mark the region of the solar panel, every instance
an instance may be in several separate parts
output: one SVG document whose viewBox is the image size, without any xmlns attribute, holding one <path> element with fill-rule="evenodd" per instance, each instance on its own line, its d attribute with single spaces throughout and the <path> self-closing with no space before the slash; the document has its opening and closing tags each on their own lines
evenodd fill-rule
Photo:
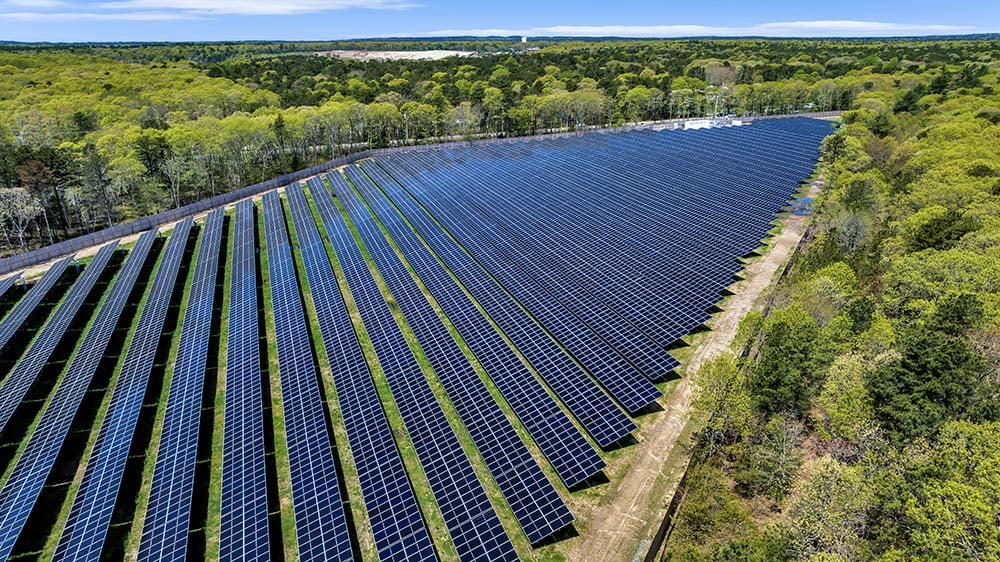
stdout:
<svg viewBox="0 0 1000 562">
<path fill-rule="evenodd" d="M 131 294 L 157 234 L 155 230 L 141 236 L 114 281 L 108 295 L 100 307 L 95 319 L 85 335 L 40 419 L 28 438 L 0 492 L 0 558 L 8 558 L 56 461 L 57 457 L 120 318 L 121 313 Z"/>
<path fill-rule="evenodd" d="M 671 356 L 659 345 L 604 302 L 599 296 L 592 293 L 579 284 L 576 276 L 567 274 L 560 268 L 554 267 L 530 252 L 531 245 L 502 221 L 498 221 L 489 209 L 482 209 L 464 193 L 463 189 L 436 190 L 436 197 L 422 197 L 419 201 L 427 207 L 439 198 L 454 206 L 463 216 L 470 228 L 475 228 L 478 236 L 520 269 L 536 283 L 580 318 L 619 353 L 651 380 L 660 380 L 680 363 Z M 467 187 L 475 185 L 477 189 L 493 189 L 492 185 L 480 174 L 471 173 L 466 168 L 458 166 L 452 169 L 453 176 Z M 373 163 L 361 165 L 373 175 L 384 173 L 385 162 Z M 414 161 L 426 167 L 422 155 L 414 155 Z M 401 176 L 401 171 L 394 167 L 393 172 Z M 417 190 L 409 189 L 411 196 Z M 398 166 L 405 166 L 406 162 L 400 162 Z"/>
<path fill-rule="evenodd" d="M 505 399 L 565 484 L 571 486 L 578 484 L 602 470 L 605 465 L 594 449 L 579 432 L 545 389 L 524 366 L 500 335 L 472 303 L 416 237 L 400 217 L 392 212 L 384 198 L 369 201 L 395 242 L 406 255 L 407 259 L 484 368 Z M 352 193 L 343 176 L 338 173 L 327 176 L 334 191 L 347 197 Z"/>
<path fill-rule="evenodd" d="M 573 522 L 572 515 L 519 438 L 497 403 L 406 270 L 370 216 L 355 204 L 354 224 L 364 241 L 365 245 L 432 367 L 481 454 L 490 472 L 530 542 L 537 543 Z M 311 191 L 330 209 L 329 196 L 321 182 L 310 182 Z"/>
<path fill-rule="evenodd" d="M 356 335 L 322 239 L 314 221 L 311 210 L 300 185 L 286 187 L 286 192 L 326 354 L 330 365 L 345 426 L 377 552 L 382 559 L 433 560 L 437 558 L 401 457 Z"/>
<path fill-rule="evenodd" d="M 301 560 L 351 560 L 354 556 L 340 492 L 330 436 L 327 431 L 309 337 L 281 202 L 277 192 L 271 191 L 263 197 L 269 275 L 277 343 L 282 397 L 298 548 Z"/>
<path fill-rule="evenodd" d="M 620 440 L 637 427 L 614 403 L 504 291 L 459 247 L 410 199 L 393 200 L 423 239 L 508 337 L 598 444 L 606 447 Z M 351 166 L 346 169 L 348 176 L 366 198 L 375 198 L 381 195 L 356 167 Z"/>
<path fill-rule="evenodd" d="M 343 218 L 336 210 L 326 191 L 316 190 L 318 206 L 372 345 L 432 491 L 460 560 L 517 560 L 518 556 L 469 460 L 436 399 L 432 390 L 397 324 Z"/>
<path fill-rule="evenodd" d="M 106 413 L 101 423 L 98 435 L 87 461 L 82 481 L 75 495 L 67 524 L 63 530 L 54 556 L 55 560 L 96 560 L 100 557 L 120 487 L 123 473 L 133 438 L 170 301 L 174 291 L 181 262 L 187 245 L 192 219 L 187 219 L 176 225 L 166 247 L 150 291 L 141 312 L 118 375 Z"/>
<path fill-rule="evenodd" d="M 0 350 L 4 349 L 34 310 L 56 284 L 72 261 L 73 256 L 62 259 L 52 266 L 44 275 L 3 319 L 0 323 Z"/>
<path fill-rule="evenodd" d="M 13 369 L 0 386 L 0 433 L 4 429 L 52 355 L 70 325 L 75 319 L 80 308 L 91 293 L 119 243 L 115 242 L 101 248 L 65 297 L 59 307 L 32 342 L 30 347 L 15 365 Z"/>
<path fill-rule="evenodd" d="M 484 271 L 496 277 L 499 283 L 547 329 L 595 378 L 630 413 L 638 412 L 662 396 L 661 392 L 585 324 L 508 259 L 477 230 L 470 226 L 463 206 L 456 204 L 445 204 L 446 195 L 451 189 L 442 189 L 442 197 L 428 198 L 426 207 L 414 205 L 408 192 L 373 163 L 366 167 L 363 162 L 362 167 L 378 181 L 380 186 L 390 199 L 412 205 L 413 213 L 423 212 L 445 226 L 466 251 L 470 252 Z"/>
<path fill-rule="evenodd" d="M 743 266 L 734 259 L 758 247 L 777 211 L 814 166 L 819 142 L 831 129 L 830 123 L 794 118 L 783 123 L 767 122 L 748 127 L 691 132 L 636 132 L 497 146 L 482 145 L 395 155 L 379 159 L 393 173 L 405 169 L 428 189 L 411 189 L 413 196 L 428 206 L 443 197 L 474 215 L 481 231 L 553 294 L 560 294 L 564 303 L 578 299 L 577 312 L 595 326 L 595 310 L 611 311 L 624 329 L 633 328 L 637 341 L 653 341 L 667 347 L 709 317 L 706 309 L 719 300 L 720 292 Z M 627 347 L 627 340 L 619 337 L 615 347 Z M 637 364 L 635 353 L 622 352 Z"/>
<path fill-rule="evenodd" d="M 0 299 L 4 298 L 8 290 L 12 288 L 16 284 L 17 280 L 21 278 L 21 273 L 17 273 L 1 280 L 0 281 Z"/>
<path fill-rule="evenodd" d="M 236 205 L 231 262 L 225 389 L 221 509 L 220 560 L 228 562 L 269 560 L 270 556 L 263 399 L 260 361 L 257 286 L 257 244 L 255 207 L 252 201 L 245 200 Z"/>
<path fill-rule="evenodd" d="M 153 475 L 153 480 L 143 524 L 139 553 L 139 560 L 183 560 L 186 556 L 188 531 L 191 519 L 191 509 L 205 373 L 213 315 L 224 213 L 224 209 L 217 209 L 206 217 L 192 283 L 181 329 L 178 351 L 174 364 Z"/>
</svg>

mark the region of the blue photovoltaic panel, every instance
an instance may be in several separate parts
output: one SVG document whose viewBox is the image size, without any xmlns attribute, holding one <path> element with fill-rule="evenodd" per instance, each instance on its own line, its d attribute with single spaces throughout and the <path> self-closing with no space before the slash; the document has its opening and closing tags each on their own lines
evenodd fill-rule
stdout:
<svg viewBox="0 0 1000 562">
<path fill-rule="evenodd" d="M 73 257 L 67 257 L 53 265 L 44 275 L 3 319 L 0 323 L 0 352 L 7 345 L 38 305 L 48 294 L 62 276 L 67 267 L 72 263 Z"/>
<path fill-rule="evenodd" d="M 300 186 L 294 185 L 285 188 L 307 277 L 348 438 L 376 548 L 381 560 L 437 560 L 436 555 L 403 463 L 355 332 L 322 239 L 314 221 L 311 210 Z"/>
<path fill-rule="evenodd" d="M 326 426 L 318 382 L 281 201 L 276 191 L 266 193 L 263 200 L 269 276 L 277 344 L 282 397 L 298 548 L 300 560 L 351 560 L 354 556 L 339 487 L 331 441 Z"/>
<path fill-rule="evenodd" d="M 8 290 L 16 284 L 17 281 L 21 276 L 20 272 L 15 274 L 0 281 L 0 298 L 3 298 L 6 294 Z"/>
<path fill-rule="evenodd" d="M 63 300 L 55 313 L 34 339 L 29 349 L 19 360 L 0 386 L 0 433 L 5 428 L 11 417 L 34 383 L 65 334 L 66 330 L 75 319 L 77 313 L 90 294 L 103 273 L 105 268 L 119 243 L 115 242 L 102 247 Z"/>
<path fill-rule="evenodd" d="M 139 316 L 138 323 L 129 344 L 95 443 L 87 460 L 82 482 L 75 495 L 67 523 L 62 533 L 54 558 L 60 560 L 92 561 L 100 558 L 121 483 L 122 478 L 163 327 L 167 312 L 177 281 L 178 273 L 188 240 L 191 226 L 191 218 L 176 225 L 166 247 L 151 289 Z"/>
<path fill-rule="evenodd" d="M 329 232 L 349 287 L 400 413 L 459 557 L 463 561 L 485 560 L 498 561 L 519 559 L 470 462 L 436 399 L 432 390 L 397 324 L 343 218 L 336 210 L 327 193 L 316 190 L 318 207 Z M 344 203 L 357 212 L 352 200 Z"/>
<path fill-rule="evenodd" d="M 445 204 L 445 194 L 451 189 L 443 189 L 443 196 L 429 200 L 426 211 L 434 215 L 485 270 L 492 274 L 517 301 L 531 312 L 573 356 L 577 358 L 617 401 L 630 413 L 637 413 L 663 395 L 654 385 L 579 319 L 547 293 L 519 268 L 508 260 L 476 230 L 469 226 L 463 206 Z M 391 200 L 412 203 L 409 193 L 374 164 L 366 166 L 361 167 L 368 171 Z M 425 212 L 419 206 L 412 205 L 412 213 Z"/>
<path fill-rule="evenodd" d="M 60 450 L 72 426 L 73 421 L 119 321 L 121 313 L 131 294 L 157 234 L 155 230 L 146 233 L 140 237 L 114 282 L 109 292 L 53 395 L 41 418 L 31 433 L 24 448 L 0 491 L 0 558 L 5 559 L 9 557 L 22 530 L 53 467 Z"/>
<path fill-rule="evenodd" d="M 225 391 L 221 509 L 220 560 L 225 562 L 264 561 L 270 558 L 264 424 L 263 389 L 260 360 L 260 328 L 258 324 L 257 273 L 257 237 L 255 207 L 252 201 L 245 200 L 236 205 L 231 262 Z"/>
<path fill-rule="evenodd" d="M 395 242 L 460 334 L 489 375 L 513 411 L 526 427 L 533 439 L 567 486 L 574 486 L 601 471 L 605 466 L 603 461 L 542 386 L 524 366 L 500 335 L 468 299 L 461 289 L 426 249 L 408 227 L 382 197 L 370 202 Z M 342 174 L 329 174 L 328 179 L 336 192 L 349 195 L 351 191 Z"/>
<path fill-rule="evenodd" d="M 497 484 L 530 542 L 537 543 L 573 522 L 573 517 L 554 488 L 549 482 L 484 384 L 386 240 L 370 215 L 358 206 L 352 206 L 359 211 L 353 214 L 354 223 L 379 271 L 451 401 L 469 432 Z M 314 197 L 328 200 L 329 196 L 320 181 L 309 183 Z"/>
<path fill-rule="evenodd" d="M 437 209 L 444 207 L 460 214 L 466 226 L 476 233 L 476 238 L 482 241 L 479 246 L 487 245 L 485 249 L 472 253 L 481 261 L 484 255 L 496 254 L 493 260 L 503 256 L 546 292 L 559 301 L 582 320 L 591 329 L 651 380 L 659 380 L 679 364 L 669 353 L 612 309 L 601 299 L 581 287 L 575 276 L 567 275 L 560 269 L 551 267 L 531 254 L 530 245 L 519 239 L 519 235 L 502 224 L 498 224 L 487 219 L 489 213 L 476 213 L 477 206 L 466 197 L 463 189 L 433 189 L 434 197 L 418 197 L 428 193 L 409 180 L 403 180 L 410 195 L 419 198 L 423 205 Z M 466 186 L 476 185 L 477 189 L 490 190 L 496 188 L 484 178 L 464 167 L 455 166 L 445 179 Z M 384 162 L 378 164 L 365 162 L 361 165 L 374 176 L 388 176 L 383 170 Z M 392 170 L 398 180 L 402 178 L 409 162 L 397 162 L 398 167 Z M 424 165 L 423 155 L 414 155 L 414 164 Z M 391 185 L 395 182 L 390 176 L 385 183 Z M 444 213 L 438 212 L 439 219 Z"/>
<path fill-rule="evenodd" d="M 629 340 L 600 325 L 600 318 L 613 317 L 626 333 L 631 325 L 637 342 L 653 341 L 667 347 L 709 318 L 708 311 L 743 266 L 735 259 L 759 247 L 777 212 L 814 167 L 820 140 L 831 131 L 831 123 L 807 119 L 764 121 L 751 126 L 690 132 L 635 132 L 495 145 L 480 145 L 394 155 L 379 159 L 388 171 L 415 178 L 411 194 L 431 209 L 440 197 L 464 209 L 479 231 L 522 269 L 596 329 L 637 366 L 655 378 L 639 350 L 630 349 Z"/>
<path fill-rule="evenodd" d="M 600 446 L 611 446 L 635 429 L 635 425 L 614 403 L 504 291 L 409 198 L 394 201 L 423 239 L 509 338 Z M 355 166 L 346 168 L 348 177 L 365 197 L 370 199 L 381 196 L 376 189 Z"/>
<path fill-rule="evenodd" d="M 207 216 L 203 230 L 194 275 L 182 324 L 178 351 L 174 364 L 153 475 L 153 480 L 143 524 L 139 553 L 139 560 L 185 560 L 187 551 L 187 540 L 190 521 L 205 373 L 213 315 L 224 213 L 224 209 L 217 209 Z"/>
</svg>

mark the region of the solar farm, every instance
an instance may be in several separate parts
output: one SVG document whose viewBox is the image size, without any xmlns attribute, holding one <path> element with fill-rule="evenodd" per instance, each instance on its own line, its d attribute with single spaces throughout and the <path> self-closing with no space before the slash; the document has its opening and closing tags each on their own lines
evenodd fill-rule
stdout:
<svg viewBox="0 0 1000 562">
<path fill-rule="evenodd" d="M 671 352 L 707 322 L 751 254 L 760 249 L 780 212 L 815 170 L 821 140 L 833 130 L 830 121 L 788 118 L 693 131 L 640 130 L 434 147 L 388 153 L 174 226 L 170 232 L 149 231 L 128 244 L 111 243 L 80 264 L 65 257 L 32 283 L 0 279 L 0 558 L 185 560 L 511 560 L 540 558 L 550 546 L 587 531 L 580 495 L 614 491 L 608 461 L 617 451 L 643 447 L 634 437 L 639 425 L 659 416 L 681 363 Z"/>
</svg>

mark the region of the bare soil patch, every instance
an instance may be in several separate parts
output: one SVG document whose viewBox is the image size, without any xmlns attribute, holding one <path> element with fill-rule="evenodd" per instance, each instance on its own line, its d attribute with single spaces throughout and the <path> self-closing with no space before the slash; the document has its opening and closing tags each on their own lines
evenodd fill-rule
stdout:
<svg viewBox="0 0 1000 562">
<path fill-rule="evenodd" d="M 445 50 L 401 51 L 379 51 L 357 50 L 332 50 L 317 52 L 317 55 L 364 61 L 407 60 L 439 60 L 453 56 L 462 57 L 472 56 L 476 53 L 467 51 Z"/>
</svg>

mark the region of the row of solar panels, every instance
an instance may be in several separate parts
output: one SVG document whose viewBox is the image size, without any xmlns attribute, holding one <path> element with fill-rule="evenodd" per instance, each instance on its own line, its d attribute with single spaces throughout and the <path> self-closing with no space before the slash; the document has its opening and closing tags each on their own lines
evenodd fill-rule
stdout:
<svg viewBox="0 0 1000 562">
<path fill-rule="evenodd" d="M 126 464 L 142 433 L 140 419 L 154 365 L 161 361 L 168 310 L 185 288 L 188 294 L 156 443 L 153 475 L 142 515 L 140 559 L 183 559 L 188 553 L 199 453 L 207 447 L 201 426 L 213 413 L 203 409 L 212 330 L 219 327 L 221 267 L 229 265 L 219 557 L 228 560 L 267 560 L 275 549 L 276 473 L 266 464 L 269 390 L 262 376 L 260 295 L 256 291 L 266 275 L 275 328 L 281 413 L 299 558 L 353 560 L 360 552 L 352 533 L 341 461 L 354 467 L 376 552 L 384 560 L 435 560 L 441 548 L 453 549 L 462 560 L 516 560 L 515 548 L 470 459 L 480 459 L 530 544 L 538 544 L 572 523 L 573 516 L 529 448 L 534 446 L 564 486 L 573 489 L 605 468 L 597 447 L 612 447 L 636 429 L 630 416 L 646 411 L 662 394 L 655 385 L 678 364 L 665 349 L 700 323 L 742 266 L 735 259 L 758 247 L 777 211 L 811 170 L 828 124 L 809 120 L 788 120 L 742 128 L 688 133 L 634 133 L 411 153 L 363 163 L 308 183 L 312 206 L 299 185 L 286 189 L 287 212 L 277 193 L 265 194 L 259 218 L 253 202 L 238 204 L 229 229 L 232 249 L 224 247 L 223 211 L 211 212 L 194 238 L 190 219 L 178 224 L 158 257 L 155 231 L 141 237 L 118 269 L 115 244 L 100 249 L 0 384 L 0 437 L 11 419 L 37 416 L 0 490 L 0 558 L 15 552 L 62 450 L 106 355 L 123 356 L 104 408 L 55 551 L 57 559 L 93 560 L 108 552 L 108 532 L 122 492 Z M 0 321 L 0 351 L 25 327 L 41 303 L 74 271 L 69 258 L 55 265 Z M 84 304 L 99 299 L 106 292 L 58 382 L 47 387 L 42 374 Z M 425 478 L 449 537 L 432 537 L 412 483 Z M 115 335 L 132 324 L 123 309 L 143 298 L 125 350 L 107 350 Z M 351 454 L 334 446 L 328 408 L 341 413 Z M 394 427 L 381 402 L 377 381 L 385 379 L 404 427 Z M 404 428 L 420 468 L 407 467 L 396 431 Z M 317 367 L 328 364 L 337 401 L 331 401 Z M 40 387 L 51 395 L 47 403 L 23 399 Z M 421 363 L 428 364 L 445 395 L 435 392 Z M 0 298 L 13 289 L 13 278 L 0 282 Z M 307 311 L 311 309 L 320 331 L 311 335 Z M 531 442 L 521 441 L 514 424 L 522 425 Z M 259 260 L 258 218 L 265 243 Z M 292 251 L 288 215 L 299 251 Z M 463 428 L 448 420 L 453 409 Z M 145 288 L 142 271 L 153 277 Z"/>
</svg>

